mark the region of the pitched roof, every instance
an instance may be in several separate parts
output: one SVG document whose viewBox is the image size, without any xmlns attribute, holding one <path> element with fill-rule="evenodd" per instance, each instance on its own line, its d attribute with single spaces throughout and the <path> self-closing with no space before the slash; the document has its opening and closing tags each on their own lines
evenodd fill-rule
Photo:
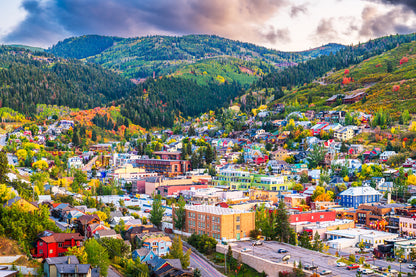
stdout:
<svg viewBox="0 0 416 277">
<path fill-rule="evenodd" d="M 94 214 L 95 215 L 91 215 L 88 214 L 84 215 L 78 218 L 78 220 L 80 223 L 84 225 L 88 223 L 94 219 L 96 219 L 100 220 L 98 216 Z"/>
<path fill-rule="evenodd" d="M 51 265 L 52 264 L 79 264 L 79 262 L 76 256 L 72 255 L 70 256 L 65 256 L 59 257 L 47 258 L 46 257 L 45 262 Z"/>
<path fill-rule="evenodd" d="M 56 264 L 57 271 L 61 274 L 73 274 L 77 273 L 86 274 L 88 273 L 91 267 L 91 265 L 89 264 Z"/>
<path fill-rule="evenodd" d="M 133 252 L 136 252 L 138 256 L 143 257 L 147 255 L 151 250 L 147 248 L 143 247 L 142 248 L 134 250 Z"/>
<path fill-rule="evenodd" d="M 180 259 L 166 259 L 166 260 L 169 264 L 175 268 L 180 269 L 182 269 L 182 267 Z"/>
<path fill-rule="evenodd" d="M 60 242 L 64 242 L 64 241 L 73 239 L 76 240 L 83 240 L 84 237 L 81 234 L 77 233 L 53 233 L 52 235 L 40 237 L 39 239 L 47 243 Z"/>
<path fill-rule="evenodd" d="M 381 193 L 373 188 L 368 186 L 364 186 L 360 187 L 351 187 L 339 194 L 342 196 L 354 196 L 371 195 L 381 195 Z"/>
</svg>

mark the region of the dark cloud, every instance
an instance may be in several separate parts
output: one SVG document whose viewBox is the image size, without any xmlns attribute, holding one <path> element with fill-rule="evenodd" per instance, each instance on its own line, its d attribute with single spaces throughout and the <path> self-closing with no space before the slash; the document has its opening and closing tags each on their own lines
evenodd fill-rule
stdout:
<svg viewBox="0 0 416 277">
<path fill-rule="evenodd" d="M 330 41 L 336 39 L 337 37 L 337 31 L 335 27 L 334 26 L 334 22 L 335 18 L 324 18 L 320 20 L 316 29 L 315 35 L 319 38 L 326 41 Z"/>
<path fill-rule="evenodd" d="M 410 9 L 414 12 L 416 12 L 416 1 L 414 0 L 377 0 L 375 1 L 391 5 L 397 5 L 404 6 Z"/>
<path fill-rule="evenodd" d="M 287 28 L 283 29 L 277 29 L 274 27 L 269 25 L 267 33 L 263 33 L 263 35 L 267 41 L 269 41 L 272 43 L 276 43 L 277 41 L 282 42 L 289 42 L 291 41 L 290 34 L 289 30 Z"/>
<path fill-rule="evenodd" d="M 380 12 L 376 7 L 372 6 L 366 6 L 363 10 L 361 15 L 362 19 L 362 24 L 359 30 L 359 35 L 367 37 L 377 37 L 386 35 L 396 33 L 402 34 L 407 33 L 414 31 L 415 24 L 409 23 L 408 22 L 414 15 L 412 11 L 404 7 L 405 6 L 396 7 L 387 12 Z"/>
<path fill-rule="evenodd" d="M 292 6 L 290 10 L 290 15 L 291 17 L 295 17 L 303 13 L 304 14 L 306 14 L 308 10 L 307 5 L 308 7 L 308 3 L 306 3 L 296 6 Z"/>
<path fill-rule="evenodd" d="M 289 0 L 211 0 L 207 1 L 193 0 L 89 0 L 51 0 L 47 1 L 39 0 L 24 0 L 23 8 L 27 13 L 27 17 L 3 40 L 10 42 L 50 44 L 69 36 L 74 35 L 95 34 L 125 36 L 135 36 L 151 34 L 169 34 L 212 33 L 236 39 L 242 39 L 250 41 L 266 40 L 262 42 L 272 42 L 279 38 L 289 38 L 288 30 L 271 29 L 265 34 L 257 31 L 263 27 L 267 28 L 266 22 L 274 16 L 283 8 L 289 8 L 293 16 L 306 11 L 306 7 L 300 6 L 292 7 Z"/>
</svg>

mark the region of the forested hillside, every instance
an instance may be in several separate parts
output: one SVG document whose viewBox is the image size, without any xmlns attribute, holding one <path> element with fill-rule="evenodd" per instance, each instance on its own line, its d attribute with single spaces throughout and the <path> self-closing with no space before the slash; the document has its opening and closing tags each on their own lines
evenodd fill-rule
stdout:
<svg viewBox="0 0 416 277">
<path fill-rule="evenodd" d="M 103 105 L 111 101 L 116 100 L 127 95 L 134 85 L 129 81 L 124 78 L 97 65 L 91 64 L 85 64 L 79 61 L 69 61 L 53 57 L 52 55 L 42 52 L 31 52 L 25 49 L 2 46 L 0 49 L 0 81 L 1 87 L 0 106 L 9 107 L 24 114 L 32 116 L 36 114 L 36 105 L 41 103 L 85 109 Z"/>
<path fill-rule="evenodd" d="M 405 110 L 416 113 L 416 42 L 409 42 L 401 45 L 389 51 L 365 60 L 360 63 L 340 70 L 332 73 L 325 77 L 320 82 L 313 83 L 296 88 L 289 92 L 278 101 L 291 105 L 295 104 L 306 109 L 319 109 L 326 105 L 326 100 L 333 95 L 350 95 L 359 92 L 366 92 L 366 96 L 363 100 L 351 105 L 343 105 L 341 100 L 331 105 L 341 109 L 361 110 L 367 112 L 376 113 L 382 108 L 396 118 Z"/>
<path fill-rule="evenodd" d="M 277 68 L 290 66 L 320 55 L 321 51 L 325 54 L 336 51 L 344 46 L 333 44 L 304 52 L 284 52 L 274 50 L 248 43 L 226 39 L 221 37 L 210 35 L 189 35 L 180 37 L 166 36 L 152 36 L 120 39 L 114 37 L 86 36 L 70 38 L 58 43 L 47 51 L 59 56 L 78 58 L 85 58 L 87 61 L 103 65 L 104 67 L 120 73 L 125 77 L 138 79 L 153 76 L 153 71 L 157 77 L 171 74 L 181 76 L 184 71 L 190 74 L 202 67 L 217 62 L 224 62 L 231 65 L 226 74 L 220 71 L 207 71 L 205 75 L 211 78 L 215 78 L 219 75 L 231 81 L 235 80 L 243 84 L 248 84 L 247 79 L 251 81 L 265 73 L 270 73 Z M 197 81 L 206 83 L 205 78 L 194 76 Z M 262 71 L 258 72 L 259 67 Z M 248 76 L 249 78 L 239 76 Z"/>
<path fill-rule="evenodd" d="M 223 84 L 211 83 L 207 85 L 198 85 L 195 81 L 172 77 L 165 77 L 156 80 L 150 79 L 139 85 L 135 90 L 128 98 L 120 100 L 116 103 L 121 105 L 121 114 L 131 119 L 133 123 L 137 124 L 143 127 L 156 126 L 173 126 L 175 118 L 180 116 L 185 117 L 198 115 L 209 110 L 214 110 L 226 105 L 241 92 L 240 87 L 236 82 L 232 83 L 227 82 Z"/>
<path fill-rule="evenodd" d="M 1 87 L 0 106 L 8 107 L 30 117 L 37 115 L 39 111 L 39 104 L 55 105 L 81 109 L 90 109 L 103 106 L 120 105 L 122 114 L 130 119 L 132 123 L 139 124 L 143 127 L 147 128 L 155 126 L 172 126 L 176 116 L 195 116 L 210 109 L 214 110 L 225 105 L 241 91 L 241 86 L 234 82 L 210 80 L 205 85 L 197 84 L 196 80 L 178 78 L 174 77 L 151 79 L 137 86 L 123 77 L 113 72 L 103 69 L 100 65 L 88 64 L 73 59 L 69 60 L 54 57 L 50 54 L 42 52 L 34 52 L 21 48 L 17 48 L 2 46 L 0 50 L 0 81 Z"/>
</svg>

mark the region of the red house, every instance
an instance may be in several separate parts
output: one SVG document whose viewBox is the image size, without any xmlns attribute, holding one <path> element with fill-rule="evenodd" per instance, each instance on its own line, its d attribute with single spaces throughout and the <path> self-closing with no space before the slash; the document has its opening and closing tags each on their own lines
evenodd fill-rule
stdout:
<svg viewBox="0 0 416 277">
<path fill-rule="evenodd" d="M 336 215 L 335 211 L 313 211 L 309 212 L 304 212 L 291 214 L 289 217 L 289 221 L 290 223 L 301 222 L 316 222 L 331 221 L 335 221 Z"/>
<path fill-rule="evenodd" d="M 36 242 L 36 245 L 34 249 L 32 249 L 32 256 L 36 258 L 47 258 L 64 256 L 70 247 L 78 246 L 82 246 L 83 238 L 79 233 L 56 233 L 49 231 L 43 231 L 39 236 Z"/>
<path fill-rule="evenodd" d="M 188 185 L 179 185 L 163 186 L 159 186 L 156 190 L 159 192 L 157 193 L 161 195 L 164 197 L 168 196 L 175 195 L 179 194 L 180 191 L 187 190 L 191 190 L 192 188 L 197 189 L 203 189 L 208 188 L 208 185 L 206 184 L 202 184 L 194 183 L 196 184 Z"/>
</svg>

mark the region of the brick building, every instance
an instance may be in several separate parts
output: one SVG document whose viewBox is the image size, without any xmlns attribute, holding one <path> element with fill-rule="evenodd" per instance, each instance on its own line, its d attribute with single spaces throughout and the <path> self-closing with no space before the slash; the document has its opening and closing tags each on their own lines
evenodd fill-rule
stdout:
<svg viewBox="0 0 416 277">
<path fill-rule="evenodd" d="M 144 168 L 147 172 L 154 172 L 170 177 L 181 175 L 184 175 L 186 172 L 191 170 L 191 166 L 190 161 L 182 160 L 176 160 L 154 159 L 139 159 L 135 161 L 135 166 Z"/>
<path fill-rule="evenodd" d="M 290 223 L 303 222 L 318 222 L 331 221 L 335 221 L 336 216 L 336 212 L 334 211 L 329 210 L 325 211 L 317 211 L 301 212 L 297 212 L 289 215 L 289 221 Z"/>
<path fill-rule="evenodd" d="M 193 206 L 186 206 L 186 214 L 185 227 L 183 231 L 189 233 L 206 234 L 213 237 L 218 240 L 238 240 L 250 237 L 249 236 L 249 232 L 255 228 L 255 213 L 227 208 L 205 205 L 197 205 Z"/>
<path fill-rule="evenodd" d="M 195 184 L 187 185 L 180 185 L 164 186 L 160 186 L 156 188 L 157 193 L 163 196 L 163 197 L 175 195 L 179 195 L 180 190 L 181 191 L 194 189 L 203 189 L 208 188 L 208 185 L 207 184 L 203 184 L 193 183 Z"/>
</svg>

